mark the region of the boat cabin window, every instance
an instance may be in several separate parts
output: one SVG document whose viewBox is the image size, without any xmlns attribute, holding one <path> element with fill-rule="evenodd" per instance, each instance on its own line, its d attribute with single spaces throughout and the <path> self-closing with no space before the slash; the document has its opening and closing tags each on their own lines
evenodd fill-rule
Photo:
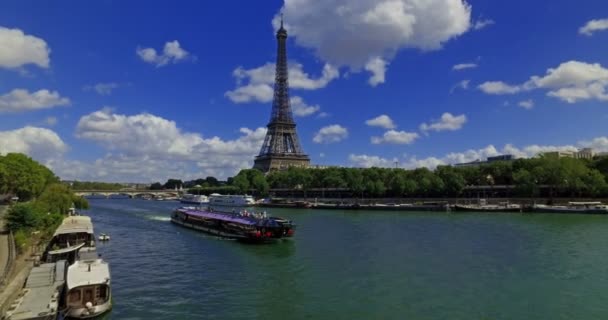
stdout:
<svg viewBox="0 0 608 320">
<path fill-rule="evenodd" d="M 92 286 L 86 286 L 73 289 L 69 291 L 68 298 L 68 306 L 73 307 L 84 307 L 88 301 L 94 305 L 98 305 L 103 304 L 108 301 L 108 296 L 109 290 L 107 285 L 94 285 Z"/>
<path fill-rule="evenodd" d="M 68 302 L 71 306 L 73 304 L 76 305 L 80 305 L 81 297 L 81 290 L 79 289 L 73 289 L 75 290 L 71 290 L 68 297 Z"/>
</svg>

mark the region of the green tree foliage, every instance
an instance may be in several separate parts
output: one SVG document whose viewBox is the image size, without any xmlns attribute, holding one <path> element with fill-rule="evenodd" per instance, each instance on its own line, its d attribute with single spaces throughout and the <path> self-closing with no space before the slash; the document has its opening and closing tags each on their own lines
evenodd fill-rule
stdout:
<svg viewBox="0 0 608 320">
<path fill-rule="evenodd" d="M 22 248 L 31 238 L 31 232 L 35 230 L 42 231 L 41 236 L 46 237 L 53 233 L 70 207 L 74 205 L 79 208 L 88 208 L 88 202 L 83 198 L 75 196 L 68 184 L 60 183 L 57 177 L 47 168 L 26 156 L 21 154 L 9 154 L 0 158 L 0 191 L 19 196 L 21 202 L 14 205 L 10 208 L 6 218 L 8 228 L 14 232 L 18 247 Z"/>
<path fill-rule="evenodd" d="M 267 195 L 270 188 L 270 184 L 263 173 L 256 169 L 244 169 L 239 172 L 234 178 L 231 184 L 238 189 L 242 193 L 255 193 L 256 195 L 263 196 Z"/>
<path fill-rule="evenodd" d="M 34 230 L 40 226 L 41 226 L 44 220 L 44 209 L 32 203 L 19 203 L 11 207 L 6 217 L 7 223 L 8 228 L 13 231 L 18 230 Z"/>
<path fill-rule="evenodd" d="M 168 181 L 163 185 L 164 189 L 172 189 L 179 188 L 185 184 L 181 181 L 183 180 L 175 179 L 168 179 Z"/>
<path fill-rule="evenodd" d="M 163 185 L 159 182 L 154 182 L 156 183 L 151 184 L 149 188 L 151 190 L 162 190 L 164 189 Z"/>
<path fill-rule="evenodd" d="M 52 184 L 47 187 L 37 200 L 37 201 L 44 209 L 44 211 L 52 213 L 67 214 L 69 209 L 73 204 L 74 197 L 70 189 L 66 185 L 57 183 L 56 184 Z"/>
<path fill-rule="evenodd" d="M 59 182 L 58 178 L 47 168 L 23 154 L 10 153 L 5 156 L 0 156 L 0 192 L 18 196 L 22 200 L 29 200 L 40 194 L 48 184 Z"/>
</svg>

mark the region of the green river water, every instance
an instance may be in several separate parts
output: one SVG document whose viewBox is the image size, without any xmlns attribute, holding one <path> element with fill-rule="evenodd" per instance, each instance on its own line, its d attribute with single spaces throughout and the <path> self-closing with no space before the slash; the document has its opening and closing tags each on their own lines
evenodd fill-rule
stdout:
<svg viewBox="0 0 608 320">
<path fill-rule="evenodd" d="M 108 233 L 112 238 L 111 242 L 98 244 L 100 251 L 111 266 L 114 308 L 106 319 L 461 319 L 608 319 L 608 216 L 578 215 L 558 215 L 340 211 L 273 209 L 269 213 L 293 219 L 298 225 L 296 236 L 291 240 L 269 245 L 249 245 L 216 238 L 171 224 L 169 220 L 170 212 L 179 203 L 121 199 L 93 199 L 87 214 L 92 217 L 96 232 Z"/>
</svg>

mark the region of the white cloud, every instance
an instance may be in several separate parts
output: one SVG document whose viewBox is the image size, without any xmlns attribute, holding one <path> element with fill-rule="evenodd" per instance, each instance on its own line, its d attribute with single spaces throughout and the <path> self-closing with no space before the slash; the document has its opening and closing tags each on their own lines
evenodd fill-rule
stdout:
<svg viewBox="0 0 608 320">
<path fill-rule="evenodd" d="M 492 20 L 490 19 L 479 19 L 481 20 L 477 20 L 473 26 L 473 29 L 476 30 L 480 30 L 488 26 L 495 24 L 496 23 Z"/>
<path fill-rule="evenodd" d="M 395 158 L 392 160 L 387 159 L 376 156 L 363 155 L 349 154 L 349 162 L 357 167 L 369 168 L 374 167 L 393 167 L 397 159 Z"/>
<path fill-rule="evenodd" d="M 137 55 L 145 62 L 156 65 L 156 67 L 164 66 L 170 63 L 176 63 L 187 60 L 191 59 L 195 59 L 189 52 L 181 48 L 180 44 L 177 40 L 173 40 L 175 41 L 166 42 L 164 46 L 162 54 L 157 53 L 157 51 L 153 48 L 142 48 L 138 47 L 136 50 Z"/>
<path fill-rule="evenodd" d="M 231 91 L 226 91 L 225 96 L 236 103 L 246 103 L 255 101 L 264 103 L 272 101 L 274 91 L 273 86 L 275 79 L 275 63 L 266 63 L 264 66 L 251 69 L 245 69 L 241 67 L 236 68 L 233 72 L 233 76 L 237 81 L 237 88 Z M 302 64 L 297 63 L 290 63 L 288 72 L 290 89 L 314 90 L 323 88 L 328 85 L 331 81 L 339 77 L 339 70 L 329 64 L 325 64 L 322 71 L 322 75 L 318 78 L 312 78 L 308 73 L 304 72 Z"/>
<path fill-rule="evenodd" d="M 285 0 L 283 6 L 280 10 L 285 16 L 286 28 L 298 45 L 313 49 L 322 60 L 337 66 L 346 66 L 356 73 L 367 65 L 375 59 L 382 59 L 384 67 L 388 65 L 398 51 L 405 48 L 414 48 L 427 51 L 440 49 L 444 43 L 463 34 L 470 29 L 471 6 L 463 0 L 363 0 L 359 1 L 341 0 Z M 385 68 L 380 68 L 381 64 L 376 63 L 370 84 L 382 83 Z M 274 28 L 278 29 L 281 15 L 277 14 L 273 20 Z"/>
<path fill-rule="evenodd" d="M 382 137 L 377 137 L 375 136 L 371 138 L 371 143 L 374 144 L 384 144 L 382 143 L 391 144 L 410 144 L 420 137 L 419 136 L 418 133 L 392 130 L 388 130 L 390 131 L 385 132 Z"/>
<path fill-rule="evenodd" d="M 326 144 L 335 143 L 343 140 L 347 138 L 349 133 L 347 128 L 341 126 L 336 124 L 330 125 L 322 128 L 316 133 L 313 139 L 314 143 L 322 143 Z"/>
<path fill-rule="evenodd" d="M 608 137 L 604 136 L 588 140 L 584 140 L 580 141 L 574 145 L 539 145 L 535 144 L 526 146 L 519 148 L 511 144 L 507 144 L 501 149 L 496 148 L 493 144 L 480 149 L 471 149 L 459 152 L 454 152 L 448 153 L 441 157 L 432 156 L 424 158 L 419 158 L 415 156 L 403 156 L 403 159 L 389 159 L 371 155 L 359 154 L 349 154 L 348 161 L 353 165 L 359 167 L 394 167 L 395 162 L 399 161 L 400 167 L 408 169 L 413 169 L 421 167 L 425 167 L 433 169 L 440 165 L 444 165 L 471 162 L 478 160 L 485 160 L 489 157 L 504 154 L 510 154 L 517 158 L 529 158 L 538 156 L 540 153 L 554 151 L 575 151 L 583 147 L 588 147 L 593 148 L 595 152 L 608 152 Z"/>
<path fill-rule="evenodd" d="M 58 119 L 57 118 L 53 116 L 48 116 L 50 117 L 45 118 L 44 123 L 48 125 L 49 126 L 54 126 L 58 123 Z"/>
<path fill-rule="evenodd" d="M 37 160 L 44 162 L 52 158 L 60 156 L 69 149 L 64 142 L 54 131 L 44 128 L 26 126 L 26 127 L 10 131 L 0 131 L 0 154 L 4 154 L 14 152 L 26 154 Z"/>
<path fill-rule="evenodd" d="M 579 33 L 587 36 L 591 36 L 594 32 L 606 30 L 608 30 L 608 17 L 607 19 L 603 19 L 591 20 L 589 21 L 583 26 L 579 29 Z"/>
<path fill-rule="evenodd" d="M 19 112 L 50 108 L 58 106 L 65 106 L 70 105 L 70 99 L 63 97 L 56 91 L 50 91 L 46 89 L 42 89 L 31 93 L 25 89 L 15 89 L 10 92 L 1 96 L 0 97 L 0 113 L 5 112 Z"/>
<path fill-rule="evenodd" d="M 496 81 L 486 82 L 478 87 L 487 94 L 510 94 L 537 89 L 546 89 L 548 96 L 557 98 L 568 103 L 574 103 L 584 100 L 591 100 L 608 101 L 608 69 L 604 68 L 598 63 L 593 64 L 576 61 L 569 61 L 561 64 L 556 68 L 549 68 L 544 76 L 533 76 L 526 82 L 520 85 L 509 85 L 501 81 Z"/>
<path fill-rule="evenodd" d="M 190 178 L 211 175 L 222 178 L 233 175 L 241 169 L 251 167 L 254 156 L 258 153 L 266 133 L 266 128 L 249 129 L 244 127 L 239 130 L 240 136 L 232 140 L 225 140 L 215 136 L 206 138 L 198 133 L 182 131 L 175 122 L 147 113 L 132 115 L 115 114 L 109 107 L 81 117 L 76 129 L 77 138 L 94 141 L 109 152 L 107 156 L 92 163 L 74 162 L 73 166 L 80 166 L 82 173 L 94 168 L 99 171 L 98 178 L 107 181 L 124 181 L 128 179 L 139 181 L 161 180 L 170 177 Z M 72 175 L 66 167 L 62 174 Z M 56 167 L 61 167 L 60 163 L 55 163 Z"/>
<path fill-rule="evenodd" d="M 457 64 L 452 67 L 452 70 L 457 71 L 468 69 L 476 68 L 479 66 L 475 63 L 463 63 L 461 64 Z"/>
<path fill-rule="evenodd" d="M 521 101 L 517 104 L 521 107 L 530 110 L 528 109 L 532 109 L 534 106 L 534 101 L 532 99 L 528 99 L 530 100 Z"/>
<path fill-rule="evenodd" d="M 514 94 L 520 92 L 521 88 L 518 86 L 513 86 L 501 81 L 489 81 L 485 82 L 478 86 L 478 88 L 487 94 L 501 95 L 504 94 Z"/>
<path fill-rule="evenodd" d="M 43 68 L 48 68 L 50 63 L 50 57 L 49 59 L 50 50 L 46 43 L 43 39 L 30 35 L 26 35 L 21 29 L 9 29 L 4 27 L 0 27 L 0 68 L 17 68 L 29 64 L 35 64 Z"/>
<path fill-rule="evenodd" d="M 319 111 L 321 106 L 317 105 L 307 105 L 302 98 L 298 96 L 295 96 L 290 99 L 290 102 L 293 114 L 298 117 L 304 117 L 309 116 Z"/>
<path fill-rule="evenodd" d="M 368 83 L 373 87 L 377 86 L 377 85 L 385 82 L 385 76 L 387 65 L 386 61 L 379 57 L 376 57 L 369 60 L 365 66 L 365 70 L 369 71 L 373 75 L 369 78 Z"/>
<path fill-rule="evenodd" d="M 452 93 L 457 89 L 468 90 L 470 82 L 470 80 L 465 80 L 467 79 L 463 80 L 458 83 L 451 88 L 450 93 Z"/>
<path fill-rule="evenodd" d="M 372 126 L 379 127 L 386 129 L 392 129 L 396 128 L 396 126 L 392 119 L 387 115 L 383 114 L 375 118 L 367 120 L 365 122 L 368 126 Z"/>
<path fill-rule="evenodd" d="M 84 91 L 89 91 L 93 90 L 99 94 L 100 95 L 110 95 L 114 89 L 118 88 L 120 84 L 112 82 L 111 82 L 109 83 L 98 83 L 94 85 L 88 85 L 84 87 Z"/>
<path fill-rule="evenodd" d="M 420 130 L 424 132 L 433 131 L 455 131 L 461 129 L 466 122 L 467 122 L 467 118 L 464 114 L 456 116 L 446 112 L 447 113 L 443 113 L 440 119 L 430 124 L 422 123 L 420 126 Z"/>
<path fill-rule="evenodd" d="M 225 95 L 227 97 L 232 101 L 236 103 L 247 103 L 255 101 L 264 103 L 272 101 L 274 92 L 273 88 L 267 84 L 249 84 L 244 86 L 239 87 L 234 90 L 226 92 Z"/>
</svg>

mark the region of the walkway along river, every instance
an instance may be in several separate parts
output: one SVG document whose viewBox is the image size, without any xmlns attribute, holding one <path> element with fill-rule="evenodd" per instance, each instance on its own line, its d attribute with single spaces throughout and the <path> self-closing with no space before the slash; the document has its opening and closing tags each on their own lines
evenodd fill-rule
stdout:
<svg viewBox="0 0 608 320">
<path fill-rule="evenodd" d="M 270 245 L 257 246 L 219 239 L 173 225 L 169 221 L 170 212 L 179 203 L 123 199 L 91 200 L 91 209 L 83 213 L 91 216 L 97 232 L 107 232 L 113 240 L 98 244 L 98 250 L 112 265 L 114 309 L 107 318 L 118 319 L 461 319 L 608 319 L 608 253 L 608 217 L 589 215 L 561 215 L 417 213 L 271 209 L 271 214 L 288 217 L 299 225 L 294 240 Z"/>
</svg>

